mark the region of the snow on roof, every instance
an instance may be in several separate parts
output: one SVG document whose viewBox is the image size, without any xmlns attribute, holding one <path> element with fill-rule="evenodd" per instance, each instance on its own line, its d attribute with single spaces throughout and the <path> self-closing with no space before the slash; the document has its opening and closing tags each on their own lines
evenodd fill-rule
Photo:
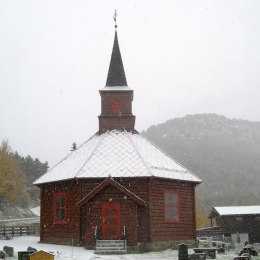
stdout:
<svg viewBox="0 0 260 260">
<path fill-rule="evenodd" d="M 215 209 L 215 210 L 220 216 L 229 215 L 243 215 L 256 214 L 260 214 L 260 206 L 227 206 L 225 207 L 214 207 L 213 210 Z"/>
<path fill-rule="evenodd" d="M 37 216 L 40 216 L 40 206 L 32 208 L 30 208 L 30 211 Z"/>
<path fill-rule="evenodd" d="M 132 90 L 127 86 L 106 86 L 99 91 L 112 91 L 110 90 L 115 91 L 127 91 Z"/>
<path fill-rule="evenodd" d="M 202 180 L 167 155 L 146 139 L 141 134 L 124 131 L 112 130 L 100 135 L 96 134 L 84 143 L 77 149 L 71 153 L 63 160 L 34 182 L 35 185 L 52 182 L 76 178 L 112 177 L 144 177 L 153 176 L 191 182 L 200 183 Z"/>
</svg>

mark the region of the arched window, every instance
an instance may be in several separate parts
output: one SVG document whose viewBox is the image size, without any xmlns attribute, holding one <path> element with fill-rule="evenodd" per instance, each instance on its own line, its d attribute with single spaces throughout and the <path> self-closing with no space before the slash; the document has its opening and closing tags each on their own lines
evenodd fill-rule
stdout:
<svg viewBox="0 0 260 260">
<path fill-rule="evenodd" d="M 112 113 L 120 113 L 121 111 L 121 105 L 119 100 L 113 100 L 112 103 Z"/>
</svg>

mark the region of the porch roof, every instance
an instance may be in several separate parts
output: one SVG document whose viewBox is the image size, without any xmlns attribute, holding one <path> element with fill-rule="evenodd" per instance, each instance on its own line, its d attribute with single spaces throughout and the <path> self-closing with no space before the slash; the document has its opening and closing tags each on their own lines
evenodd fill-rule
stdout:
<svg viewBox="0 0 260 260">
<path fill-rule="evenodd" d="M 128 196 L 139 205 L 145 205 L 145 204 L 144 200 L 143 200 L 132 192 L 110 177 L 109 177 L 96 187 L 88 194 L 75 205 L 79 206 L 85 203 L 91 199 L 97 194 L 105 188 L 106 186 L 111 185 L 120 191 L 124 194 Z"/>
</svg>

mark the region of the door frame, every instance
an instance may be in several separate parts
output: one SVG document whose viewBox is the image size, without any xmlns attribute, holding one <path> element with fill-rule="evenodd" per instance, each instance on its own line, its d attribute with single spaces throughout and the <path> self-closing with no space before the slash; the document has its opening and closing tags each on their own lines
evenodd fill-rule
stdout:
<svg viewBox="0 0 260 260">
<path fill-rule="evenodd" d="M 106 232 L 106 226 L 105 222 L 106 216 L 106 211 L 108 208 L 112 208 L 116 209 L 116 235 L 118 240 L 122 239 L 121 238 L 121 219 L 120 204 L 118 203 L 106 203 L 102 204 L 102 236 L 105 241 L 107 239 Z"/>
</svg>

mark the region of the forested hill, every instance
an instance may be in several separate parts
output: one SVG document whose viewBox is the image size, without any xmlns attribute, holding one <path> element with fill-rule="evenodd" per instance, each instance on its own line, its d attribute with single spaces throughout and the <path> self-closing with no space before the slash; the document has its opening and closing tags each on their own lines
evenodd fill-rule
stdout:
<svg viewBox="0 0 260 260">
<path fill-rule="evenodd" d="M 29 155 L 25 157 L 19 155 L 18 152 L 13 153 L 9 146 L 7 141 L 3 141 L 0 145 L 0 219 L 5 214 L 5 210 L 11 207 L 16 206 L 26 208 L 30 206 L 34 206 L 39 204 L 39 191 L 37 187 L 32 186 L 33 181 L 35 180 L 45 173 L 48 169 L 48 162 L 42 163 L 38 158 L 34 159 Z"/>
<path fill-rule="evenodd" d="M 260 204 L 260 122 L 252 122 L 228 118 L 214 114 L 199 114 L 197 115 L 189 115 L 183 118 L 176 118 L 159 125 L 149 127 L 148 130 L 142 133 L 146 137 L 187 168 L 203 179 L 203 183 L 197 187 L 197 196 L 199 203 L 207 214 L 212 206 L 249 205 Z"/>
</svg>

